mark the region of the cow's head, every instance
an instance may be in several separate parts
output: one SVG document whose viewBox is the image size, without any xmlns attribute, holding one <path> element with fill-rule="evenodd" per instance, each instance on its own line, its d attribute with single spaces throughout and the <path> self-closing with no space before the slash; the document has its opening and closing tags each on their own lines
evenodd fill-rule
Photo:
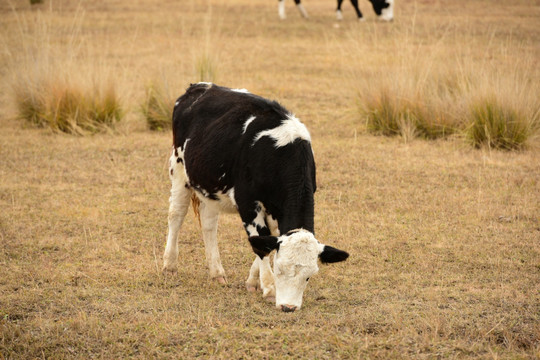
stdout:
<svg viewBox="0 0 540 360">
<path fill-rule="evenodd" d="M 394 0 L 370 0 L 372 4 L 373 8 L 375 12 L 378 16 L 380 20 L 387 21 L 392 21 L 393 19 L 393 14 Z"/>
<path fill-rule="evenodd" d="M 255 253 L 262 258 L 269 255 L 272 250 L 276 250 L 273 267 L 276 295 L 276 307 L 286 312 L 290 312 L 301 308 L 303 293 L 310 278 L 319 271 L 318 264 L 319 259 L 322 263 L 332 263 L 346 260 L 349 255 L 347 252 L 319 243 L 311 232 L 301 229 L 292 231 L 279 237 L 271 236 L 252 236 L 249 240 Z"/>
</svg>

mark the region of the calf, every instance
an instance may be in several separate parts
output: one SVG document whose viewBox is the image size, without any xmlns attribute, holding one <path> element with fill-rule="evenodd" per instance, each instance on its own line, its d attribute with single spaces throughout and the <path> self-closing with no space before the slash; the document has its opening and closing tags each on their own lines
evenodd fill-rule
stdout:
<svg viewBox="0 0 540 360">
<path fill-rule="evenodd" d="M 375 12 L 380 20 L 387 21 L 393 21 L 393 10 L 394 0 L 368 0 L 370 1 Z M 286 19 L 285 4 L 284 0 L 279 0 L 278 7 L 278 13 L 281 19 Z M 358 0 L 350 0 L 356 12 L 358 19 L 362 21 L 364 20 L 363 15 L 359 8 L 358 4 Z M 297 8 L 303 17 L 308 18 L 308 15 L 300 0 L 294 0 Z M 341 8 L 343 0 L 337 0 L 337 7 L 336 14 L 338 21 L 343 19 Z"/>
<path fill-rule="evenodd" d="M 309 278 L 318 271 L 318 262 L 331 263 L 346 260 L 348 253 L 320 243 L 314 236 L 314 219 L 315 165 L 308 131 L 302 123 L 279 104 L 251 94 L 244 89 L 231 89 L 208 83 L 200 83 L 190 86 L 175 104 L 173 116 L 173 144 L 169 173 L 172 183 L 168 221 L 169 226 L 167 243 L 164 255 L 164 271 L 176 271 L 178 258 L 178 233 L 192 199 L 198 205 L 207 261 L 211 277 L 222 283 L 226 282 L 217 243 L 217 225 L 219 212 L 238 212 L 241 218 L 256 257 L 249 272 L 246 287 L 251 293 L 261 287 L 265 298 L 275 300 L 276 306 L 284 311 L 293 311 L 301 307 L 303 293 Z M 268 254 L 276 249 L 272 271 Z"/>
</svg>

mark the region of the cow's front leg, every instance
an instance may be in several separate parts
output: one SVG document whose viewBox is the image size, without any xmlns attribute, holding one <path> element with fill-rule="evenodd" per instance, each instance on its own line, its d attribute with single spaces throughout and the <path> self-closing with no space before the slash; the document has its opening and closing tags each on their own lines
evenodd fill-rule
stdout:
<svg viewBox="0 0 540 360">
<path fill-rule="evenodd" d="M 263 297 L 272 302 L 275 298 L 275 289 L 273 273 L 270 265 L 269 256 L 267 256 L 263 259 L 256 257 L 251 267 L 248 278 L 246 281 L 246 287 L 248 291 L 255 292 L 259 285 L 263 293 Z M 266 235 L 270 235 L 271 231 L 268 226 L 267 221 L 267 215 L 263 204 L 258 201 L 253 202 L 246 202 L 255 206 L 246 211 L 240 211 L 240 214 L 244 222 L 244 226 L 248 236 Z"/>
<path fill-rule="evenodd" d="M 273 273 L 270 265 L 269 256 L 267 256 L 263 259 L 261 259 L 257 256 L 254 261 L 251 267 L 250 271 L 249 276 L 246 282 L 246 287 L 249 292 L 256 292 L 260 288 L 263 292 L 263 297 L 269 301 L 275 301 L 275 289 Z"/>
<path fill-rule="evenodd" d="M 285 7 L 285 3 L 284 0 L 279 0 L 278 7 L 278 13 L 281 20 L 286 19 Z"/>
<path fill-rule="evenodd" d="M 307 19 L 309 17 L 306 10 L 305 9 L 301 3 L 301 0 L 295 0 L 295 5 L 296 3 L 297 8 L 302 16 Z"/>
<path fill-rule="evenodd" d="M 210 206 L 203 201 L 200 205 L 201 224 L 203 232 L 203 238 L 205 246 L 205 253 L 211 279 L 216 279 L 219 283 L 226 284 L 225 272 L 221 263 L 217 239 L 217 232 L 219 213 L 219 208 L 212 206 Z"/>
<path fill-rule="evenodd" d="M 259 260 L 259 271 L 260 285 L 263 292 L 263 298 L 271 302 L 275 302 L 275 298 L 276 294 L 275 290 L 274 277 L 270 264 L 270 257 L 269 255 Z"/>
<path fill-rule="evenodd" d="M 252 266 L 251 266 L 248 278 L 246 281 L 246 287 L 249 292 L 255 292 L 260 288 L 259 281 L 259 276 L 260 272 L 259 270 L 260 266 L 259 265 L 260 259 L 257 255 L 255 259 L 253 262 Z"/>
</svg>

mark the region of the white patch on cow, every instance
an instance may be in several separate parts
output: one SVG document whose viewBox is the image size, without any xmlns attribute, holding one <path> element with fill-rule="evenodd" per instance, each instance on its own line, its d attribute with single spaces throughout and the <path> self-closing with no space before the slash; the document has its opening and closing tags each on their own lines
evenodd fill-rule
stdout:
<svg viewBox="0 0 540 360">
<path fill-rule="evenodd" d="M 223 179 L 226 175 L 226 173 L 224 173 L 219 177 L 218 181 Z"/>
<path fill-rule="evenodd" d="M 219 200 L 213 200 L 207 199 L 207 201 L 211 201 L 218 202 L 218 204 L 220 211 L 229 213 L 233 213 L 237 212 L 237 206 L 236 202 L 234 198 L 234 188 L 230 188 L 227 192 L 219 191 L 215 194 L 218 199 Z"/>
<path fill-rule="evenodd" d="M 324 245 L 318 242 L 310 231 L 301 230 L 289 235 L 284 235 L 279 237 L 280 246 L 274 258 L 274 276 L 276 292 L 276 305 L 279 309 L 283 306 L 300 308 L 302 304 L 302 297 L 309 278 L 318 272 L 318 259 L 319 255 L 324 249 Z"/>
<path fill-rule="evenodd" d="M 266 215 L 265 207 L 262 203 L 258 201 L 257 204 L 256 216 L 252 222 L 252 225 L 256 226 L 261 227 L 261 228 L 266 227 L 265 219 Z"/>
<path fill-rule="evenodd" d="M 277 221 L 272 215 L 268 214 L 266 216 L 266 222 L 270 231 L 271 235 L 275 236 L 279 236 L 280 234 L 278 223 Z"/>
<path fill-rule="evenodd" d="M 180 158 L 183 160 L 184 160 L 184 156 L 186 149 L 187 145 L 190 140 L 191 139 L 187 138 L 184 143 L 180 148 L 177 148 L 178 153 Z M 189 184 L 189 177 L 187 173 L 187 170 L 185 166 L 183 166 L 183 170 L 186 180 L 187 184 Z"/>
<path fill-rule="evenodd" d="M 197 85 L 206 85 L 208 89 L 209 88 L 213 86 L 213 83 L 211 82 L 198 82 Z"/>
<path fill-rule="evenodd" d="M 246 226 L 244 222 L 244 226 L 249 236 L 254 236 L 259 235 L 257 227 L 261 228 L 266 227 L 265 219 L 267 216 L 265 208 L 263 204 L 259 201 L 257 201 L 256 204 L 256 211 L 255 209 L 256 214 L 255 218 Z"/>
<path fill-rule="evenodd" d="M 309 17 L 306 10 L 305 10 L 304 6 L 300 3 L 301 4 L 297 4 L 297 7 L 299 11 L 304 18 L 309 18 Z"/>
<path fill-rule="evenodd" d="M 339 21 L 343 20 L 343 16 L 341 10 L 337 10 L 336 13 L 336 19 Z"/>
<path fill-rule="evenodd" d="M 247 89 L 243 88 L 241 89 L 231 89 L 231 91 L 238 92 L 238 93 L 242 93 L 249 94 L 249 91 Z"/>
<path fill-rule="evenodd" d="M 180 101 L 178 101 L 180 100 L 176 101 L 174 106 L 176 107 L 176 105 L 177 107 Z"/>
<path fill-rule="evenodd" d="M 286 20 L 285 5 L 284 0 L 280 0 L 278 6 L 278 12 L 280 19 L 284 20 L 285 18 Z"/>
<path fill-rule="evenodd" d="M 251 224 L 246 226 L 245 225 L 246 232 L 247 232 L 249 236 L 254 236 L 258 235 L 258 232 L 255 226 Z"/>
<path fill-rule="evenodd" d="M 255 137 L 253 141 L 252 146 L 261 138 L 265 136 L 272 138 L 275 142 L 274 146 L 277 148 L 282 147 L 294 142 L 298 138 L 311 142 L 310 134 L 304 124 L 299 121 L 294 115 L 289 114 L 286 119 L 282 121 L 280 125 L 274 128 L 259 132 Z"/>
<path fill-rule="evenodd" d="M 246 121 L 243 126 L 243 129 L 242 134 L 246 134 L 244 133 L 246 132 L 248 127 L 256 118 L 255 116 L 250 116 L 252 117 L 249 117 Z"/>
<path fill-rule="evenodd" d="M 383 9 L 382 10 L 381 14 L 379 17 L 380 20 L 385 21 L 391 21 L 393 20 L 394 12 L 394 0 L 386 0 L 386 4 L 387 2 L 389 5 L 387 8 Z"/>
<path fill-rule="evenodd" d="M 227 193 L 228 196 L 232 204 L 237 208 L 237 204 L 235 198 L 235 192 L 234 188 L 231 188 Z"/>
</svg>

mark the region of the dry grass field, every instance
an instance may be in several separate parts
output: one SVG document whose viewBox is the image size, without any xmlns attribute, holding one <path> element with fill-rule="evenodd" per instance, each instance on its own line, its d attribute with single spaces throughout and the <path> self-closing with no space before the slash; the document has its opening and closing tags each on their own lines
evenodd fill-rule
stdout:
<svg viewBox="0 0 540 360">
<path fill-rule="evenodd" d="M 0 11 L 0 359 L 124 358 L 299 359 L 378 359 L 407 358 L 430 359 L 540 359 L 540 160 L 538 132 L 520 152 L 471 147 L 460 132 L 442 140 L 421 140 L 405 130 L 396 138 L 368 134 L 361 101 L 384 85 L 391 89 L 419 89 L 436 77 L 470 79 L 470 94 L 482 92 L 507 99 L 525 113 L 538 112 L 540 41 L 540 2 L 536 0 L 465 1 L 397 0 L 394 23 L 378 23 L 367 1 L 359 1 L 367 20 L 359 24 L 349 3 L 344 3 L 344 22 L 334 21 L 334 0 L 304 0 L 311 19 L 302 19 L 289 0 L 287 21 L 278 20 L 276 0 L 144 0 L 50 1 L 31 7 L 28 1 L 1 0 Z M 148 131 L 140 110 L 149 84 L 159 84 L 172 96 L 180 96 L 188 84 L 208 77 L 219 84 L 248 90 L 278 100 L 310 128 L 318 173 L 315 225 L 317 238 L 351 253 L 347 262 L 326 266 L 309 282 L 301 311 L 285 314 L 243 288 L 253 256 L 238 216 L 222 215 L 219 232 L 222 261 L 229 278 L 225 287 L 208 280 L 200 228 L 190 212 L 180 234 L 180 267 L 177 276 L 161 275 L 162 257 L 166 238 L 169 185 L 167 170 L 171 133 Z M 14 91 L 44 79 L 57 83 L 73 82 L 82 87 L 104 83 L 116 89 L 125 114 L 114 130 L 89 136 L 76 136 L 33 126 L 17 118 Z M 448 112 L 460 112 L 471 97 L 463 95 Z"/>
</svg>

